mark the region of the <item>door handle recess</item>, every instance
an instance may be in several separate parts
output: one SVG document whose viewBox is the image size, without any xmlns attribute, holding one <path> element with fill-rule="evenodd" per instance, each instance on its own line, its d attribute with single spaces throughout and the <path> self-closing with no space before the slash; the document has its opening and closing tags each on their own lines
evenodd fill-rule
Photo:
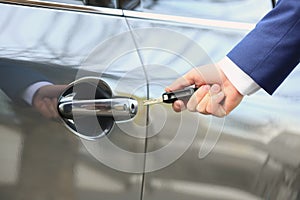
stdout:
<svg viewBox="0 0 300 200">
<path fill-rule="evenodd" d="M 113 127 L 116 121 L 124 121 L 134 118 L 138 110 L 138 104 L 136 100 L 128 97 L 115 97 L 107 83 L 96 77 L 86 77 L 77 80 L 70 84 L 60 96 L 58 100 L 57 109 L 65 126 L 73 133 L 81 138 L 89 140 L 94 140 L 102 137 L 108 134 Z"/>
</svg>

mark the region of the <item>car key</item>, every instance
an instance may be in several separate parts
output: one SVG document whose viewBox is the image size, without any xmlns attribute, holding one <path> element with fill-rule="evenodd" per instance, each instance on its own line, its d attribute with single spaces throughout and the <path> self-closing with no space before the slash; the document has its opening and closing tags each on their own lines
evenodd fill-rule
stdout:
<svg viewBox="0 0 300 200">
<path fill-rule="evenodd" d="M 167 92 L 163 93 L 161 97 L 154 99 L 145 100 L 143 103 L 144 106 L 149 105 L 161 103 L 173 103 L 177 100 L 181 100 L 185 101 L 189 100 L 189 99 L 198 88 L 193 88 L 189 87 L 184 89 L 170 92 Z"/>
</svg>

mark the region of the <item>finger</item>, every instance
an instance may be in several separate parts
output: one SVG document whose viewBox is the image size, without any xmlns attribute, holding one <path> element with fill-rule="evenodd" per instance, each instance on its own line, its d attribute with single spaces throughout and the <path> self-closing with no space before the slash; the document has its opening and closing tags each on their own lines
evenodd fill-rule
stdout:
<svg viewBox="0 0 300 200">
<path fill-rule="evenodd" d="M 207 111 L 210 112 L 209 110 L 210 106 L 212 109 L 214 104 L 215 105 L 220 104 L 223 99 L 225 96 L 224 92 L 221 90 L 221 86 L 217 84 L 214 84 L 210 89 L 209 93 L 210 95 L 210 101 L 208 103 L 207 107 Z"/>
<path fill-rule="evenodd" d="M 52 100 L 48 98 L 43 98 L 38 109 L 43 116 L 47 118 L 53 118 L 55 115 L 55 111 L 52 104 Z"/>
<path fill-rule="evenodd" d="M 55 104 L 56 106 L 56 102 L 55 98 L 52 99 L 48 98 L 44 98 L 44 103 L 46 104 L 48 111 L 49 115 L 50 113 L 50 118 L 56 118 L 58 115 L 57 110 Z"/>
<path fill-rule="evenodd" d="M 210 114 L 219 117 L 223 117 L 227 115 L 226 111 L 220 103 L 224 98 L 225 97 L 223 92 L 221 90 L 221 92 L 213 97 L 212 97 L 208 94 L 204 97 L 202 101 L 198 104 L 197 109 L 197 111 L 201 113 L 206 115 Z"/>
<path fill-rule="evenodd" d="M 193 81 L 191 81 L 187 80 L 184 76 L 182 77 L 181 77 L 176 80 L 169 86 L 165 88 L 165 91 L 168 92 L 175 91 L 181 89 L 182 89 L 188 86 L 193 85 Z"/>
<path fill-rule="evenodd" d="M 199 88 L 198 89 L 192 96 L 189 100 L 187 104 L 187 109 L 192 112 L 193 112 L 197 111 L 197 107 L 200 102 L 205 96 L 209 91 L 210 90 L 210 86 L 208 85 L 204 85 Z"/>
<path fill-rule="evenodd" d="M 216 110 L 212 112 L 212 116 L 213 115 L 217 117 L 225 117 L 227 114 L 225 110 L 222 105 L 218 104 L 217 104 L 215 108 L 216 108 Z"/>
<path fill-rule="evenodd" d="M 206 110 L 204 112 L 206 111 L 207 114 L 211 114 L 215 116 L 222 117 L 226 115 L 226 113 L 224 109 L 220 103 L 221 103 L 225 96 L 224 92 L 221 89 L 220 85 L 216 84 L 213 84 L 209 91 L 210 97 L 208 101 L 206 106 Z"/>
<path fill-rule="evenodd" d="M 46 118 L 51 118 L 51 112 L 49 111 L 47 103 L 46 104 L 44 99 L 42 100 L 35 105 L 36 109 Z"/>
<path fill-rule="evenodd" d="M 58 102 L 57 98 L 52 98 L 51 100 L 51 104 L 52 118 L 58 118 L 59 117 L 57 109 L 57 100 Z"/>
<path fill-rule="evenodd" d="M 222 84 L 222 80 L 221 76 L 222 74 L 217 66 L 213 64 L 208 64 L 210 65 L 205 65 L 195 68 L 194 68 L 187 73 L 182 77 L 173 82 L 171 85 L 166 88 L 166 91 L 172 91 L 184 88 L 191 85 L 196 85 L 194 86 L 199 87 L 202 85 L 207 84 L 211 84 L 215 83 Z"/>
<path fill-rule="evenodd" d="M 199 71 L 198 68 L 194 68 L 191 70 L 183 76 L 174 81 L 171 85 L 166 88 L 167 93 L 168 92 L 178 90 L 194 84 L 198 86 L 204 85 L 205 81 Z"/>
<path fill-rule="evenodd" d="M 209 91 L 211 96 L 218 94 L 221 90 L 221 89 L 220 85 L 216 84 L 213 84 L 210 89 Z"/>
<path fill-rule="evenodd" d="M 226 95 L 225 101 L 224 102 L 223 107 L 226 112 L 227 115 L 234 109 L 239 105 L 243 97 L 242 95 L 238 96 L 239 97 Z"/>
<path fill-rule="evenodd" d="M 172 106 L 174 111 L 177 112 L 178 112 L 182 111 L 186 109 L 186 107 L 183 101 L 182 100 L 178 100 L 174 102 Z"/>
<path fill-rule="evenodd" d="M 215 116 L 222 117 L 226 115 L 225 109 L 223 107 L 220 103 L 222 102 L 225 97 L 225 95 L 223 91 L 220 91 L 219 93 L 212 95 L 211 96 L 209 101 L 208 102 L 206 109 L 207 112 Z"/>
<path fill-rule="evenodd" d="M 202 99 L 199 103 L 196 108 L 197 111 L 203 114 L 211 114 L 207 112 L 206 108 L 210 98 L 210 94 L 208 92 Z"/>
</svg>

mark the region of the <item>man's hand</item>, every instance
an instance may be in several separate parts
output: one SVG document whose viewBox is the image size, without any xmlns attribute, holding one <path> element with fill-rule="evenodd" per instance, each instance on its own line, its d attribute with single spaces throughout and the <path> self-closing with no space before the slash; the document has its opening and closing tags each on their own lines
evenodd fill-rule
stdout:
<svg viewBox="0 0 300 200">
<path fill-rule="evenodd" d="M 36 93 L 34 95 L 32 102 L 33 107 L 39 111 L 44 117 L 49 118 L 58 118 L 57 103 L 58 96 L 63 92 L 66 87 L 66 85 L 47 85 L 38 89 Z"/>
<path fill-rule="evenodd" d="M 187 109 L 192 112 L 199 112 L 203 114 L 209 114 L 220 117 L 223 117 L 227 115 L 236 107 L 237 107 L 243 98 L 243 97 L 232 84 L 227 78 L 223 72 L 215 65 L 206 65 L 196 68 L 195 68 L 190 71 L 182 77 L 178 79 L 168 87 L 166 89 L 167 92 L 173 91 L 177 90 L 182 89 L 188 86 L 194 85 L 199 88 L 193 95 L 188 102 L 184 102 L 180 100 L 174 101 L 173 107 L 174 111 L 179 112 L 183 110 Z"/>
</svg>

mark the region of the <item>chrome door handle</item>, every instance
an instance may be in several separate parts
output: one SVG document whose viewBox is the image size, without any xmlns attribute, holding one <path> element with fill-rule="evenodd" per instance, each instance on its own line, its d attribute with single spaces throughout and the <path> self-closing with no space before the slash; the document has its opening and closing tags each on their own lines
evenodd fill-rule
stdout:
<svg viewBox="0 0 300 200">
<path fill-rule="evenodd" d="M 104 99 L 82 100 L 74 100 L 68 96 L 60 99 L 60 102 L 58 106 L 58 109 L 61 116 L 67 119 L 73 119 L 73 116 L 99 116 L 114 117 L 115 121 L 126 120 L 133 118 L 137 112 L 137 101 L 129 98 L 123 98 L 119 97 L 119 98 Z"/>
<path fill-rule="evenodd" d="M 116 121 L 123 121 L 132 119 L 137 114 L 138 108 L 138 101 L 131 98 L 125 97 L 114 96 L 108 84 L 96 77 L 86 77 L 77 80 L 70 84 L 60 96 L 58 100 L 57 110 L 60 115 L 65 126 L 73 133 L 81 138 L 89 140 L 94 140 L 102 137 L 108 134 L 113 128 Z"/>
</svg>

